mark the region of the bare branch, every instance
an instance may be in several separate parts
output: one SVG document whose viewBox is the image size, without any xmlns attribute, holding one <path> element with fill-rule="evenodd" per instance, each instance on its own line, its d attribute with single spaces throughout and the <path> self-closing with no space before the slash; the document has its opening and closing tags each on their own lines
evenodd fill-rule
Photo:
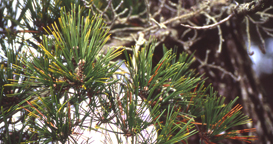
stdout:
<svg viewBox="0 0 273 144">
<path fill-rule="evenodd" d="M 249 29 L 249 21 L 248 17 L 245 17 L 246 23 L 246 30 L 248 45 L 248 49 L 249 55 L 253 55 L 254 53 L 254 51 L 250 52 L 251 45 L 251 41 Z"/>
<path fill-rule="evenodd" d="M 103 12 L 102 11 L 101 15 L 105 15 L 104 14 L 108 9 L 110 6 L 112 2 L 112 0 L 109 0 L 107 5 Z"/>
<path fill-rule="evenodd" d="M 168 24 L 177 20 L 182 20 L 183 18 L 183 21 L 186 21 L 192 17 L 193 17 L 200 13 L 203 9 L 200 9 L 200 10 L 189 13 L 179 16 L 172 18 L 171 18 L 168 20 L 162 23 L 160 23 L 160 25 L 164 25 Z M 143 32 L 147 32 L 158 27 L 157 25 L 150 27 L 144 30 Z"/>
<path fill-rule="evenodd" d="M 154 13 L 152 17 L 154 18 L 161 13 L 163 7 L 164 7 L 166 0 L 162 0 L 159 8 L 157 11 L 157 12 Z"/>
<path fill-rule="evenodd" d="M 241 78 L 239 75 L 238 77 L 233 74 L 230 72 L 229 72 L 223 68 L 222 67 L 211 64 L 209 64 L 207 63 L 209 54 L 210 52 L 210 50 L 207 50 L 206 52 L 206 56 L 204 61 L 203 61 L 200 59 L 196 57 L 194 58 L 198 59 L 196 60 L 200 62 L 200 64 L 199 68 L 204 67 L 204 66 L 217 69 L 223 72 L 223 76 L 226 74 L 231 76 L 235 81 L 239 81 Z"/>
<path fill-rule="evenodd" d="M 222 31 L 220 25 L 217 25 L 219 38 L 219 44 L 218 51 L 216 52 L 220 53 L 222 49 L 222 43 L 224 40 L 222 35 Z M 208 14 L 209 13 L 205 13 L 205 16 L 212 20 L 214 23 L 217 23 L 216 19 Z"/>
<path fill-rule="evenodd" d="M 210 25 L 200 26 L 193 26 L 181 24 L 183 26 L 189 28 L 198 30 L 207 29 L 212 29 L 218 26 L 219 25 L 220 25 L 225 22 L 229 20 L 233 15 L 234 17 L 234 14 L 230 14 L 229 16 L 216 23 Z"/>
<path fill-rule="evenodd" d="M 261 34 L 259 28 L 260 30 L 259 25 L 256 25 L 256 30 L 260 39 L 262 44 L 259 46 L 260 49 L 263 54 L 267 53 L 266 52 L 265 47 L 265 42 Z"/>
</svg>

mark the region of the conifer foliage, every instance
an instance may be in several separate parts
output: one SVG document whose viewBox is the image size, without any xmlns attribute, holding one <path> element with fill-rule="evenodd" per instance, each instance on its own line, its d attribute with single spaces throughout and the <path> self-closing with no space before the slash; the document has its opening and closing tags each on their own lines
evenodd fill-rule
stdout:
<svg viewBox="0 0 273 144">
<path fill-rule="evenodd" d="M 145 46 L 141 48 L 134 48 L 132 54 L 128 54 L 122 47 L 116 49 L 109 47 L 106 53 L 103 47 L 110 36 L 101 17 L 94 15 L 89 11 L 87 16 L 83 16 L 81 7 L 72 5 L 70 12 L 63 6 L 57 21 L 44 28 L 45 33 L 36 52 L 20 53 L 10 50 L 5 51 L 6 59 L 2 59 L 0 72 L 1 82 L 0 101 L 1 105 L 0 120 L 4 125 L 0 130 L 1 143 L 17 143 L 21 142 L 30 143 L 47 143 L 51 142 L 56 143 L 78 143 L 78 139 L 82 137 L 84 130 L 112 133 L 116 136 L 113 143 L 125 143 L 124 139 L 131 143 L 159 143 L 183 143 L 187 143 L 189 138 L 198 135 L 200 143 L 215 144 L 227 139 L 244 141 L 249 143 L 257 138 L 247 134 L 256 130 L 254 129 L 231 130 L 235 126 L 242 125 L 252 122 L 249 118 L 241 112 L 242 106 L 236 103 L 237 98 L 225 104 L 225 97 L 217 95 L 211 86 L 205 86 L 202 76 L 195 73 L 189 66 L 194 61 L 194 57 L 185 53 L 179 54 L 173 49 L 163 48 L 164 54 L 160 61 L 153 66 L 153 59 L 156 42 L 151 37 L 150 41 L 145 41 Z M 122 62 L 112 60 L 123 52 L 127 58 Z M 22 127 L 15 126 L 13 118 L 20 112 L 19 120 Z M 114 139 L 105 134 L 105 140 Z M 92 142 L 92 135 L 85 142 Z M 152 126 L 152 131 L 146 130 Z M 124 62 L 125 66 L 121 66 Z"/>
</svg>

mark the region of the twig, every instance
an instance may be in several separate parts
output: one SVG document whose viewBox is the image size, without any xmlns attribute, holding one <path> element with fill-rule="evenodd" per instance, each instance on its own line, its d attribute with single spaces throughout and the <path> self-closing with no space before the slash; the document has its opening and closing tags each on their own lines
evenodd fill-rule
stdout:
<svg viewBox="0 0 273 144">
<path fill-rule="evenodd" d="M 171 1 L 168 1 L 171 6 L 176 7 L 177 7 L 177 4 Z"/>
<path fill-rule="evenodd" d="M 108 16 L 106 15 L 104 11 L 106 11 L 108 8 L 110 4 L 111 3 L 108 3 L 108 4 L 105 9 L 106 10 L 102 11 L 98 8 L 97 7 L 93 2 L 92 2 L 91 6 L 89 6 L 91 9 L 93 14 L 95 15 L 96 14 L 93 9 L 92 6 L 99 12 L 101 16 L 103 15 L 106 19 L 108 22 L 110 20 Z M 112 1 L 113 0 L 109 0 L 109 2 Z M 88 7 L 87 5 L 86 7 Z"/>
<path fill-rule="evenodd" d="M 262 44 L 259 46 L 259 48 L 264 55 L 266 53 L 265 46 L 265 42 L 261 34 L 259 29 L 259 25 L 256 25 L 256 30 L 260 39 Z"/>
<path fill-rule="evenodd" d="M 131 16 L 133 10 L 132 6 L 130 6 L 130 10 L 127 16 L 125 21 L 123 22 L 127 22 Z"/>
<path fill-rule="evenodd" d="M 123 27 L 125 28 L 120 28 L 114 29 L 109 31 L 110 34 L 120 32 L 133 31 L 140 31 L 145 29 L 142 27 Z"/>
<path fill-rule="evenodd" d="M 125 0 L 121 0 L 117 7 L 113 10 L 116 11 L 120 8 L 124 1 Z M 113 6 L 112 3 L 111 6 Z"/>
<path fill-rule="evenodd" d="M 176 13 L 177 11 L 177 10 L 166 4 L 165 3 L 164 7 L 172 12 Z"/>
<path fill-rule="evenodd" d="M 177 38 L 175 38 L 173 37 L 174 40 L 182 45 L 183 45 L 184 50 L 188 51 L 191 46 L 202 38 L 201 36 L 199 37 L 197 37 L 197 32 L 195 29 L 194 33 L 195 31 L 195 36 L 194 34 L 193 38 L 191 38 L 187 41 L 183 41 Z"/>
<path fill-rule="evenodd" d="M 198 30 L 207 29 L 212 29 L 218 26 L 219 25 L 220 25 L 225 22 L 229 20 L 234 14 L 233 13 L 231 14 L 227 17 L 216 23 L 210 25 L 200 26 L 193 26 L 181 24 L 183 26 L 189 28 Z"/>
<path fill-rule="evenodd" d="M 154 18 L 161 13 L 163 7 L 164 7 L 166 0 L 162 0 L 159 8 L 153 15 L 152 17 Z"/>
<path fill-rule="evenodd" d="M 193 29 L 187 29 L 187 31 L 186 29 L 180 37 L 180 39 L 183 39 L 185 35 L 191 31 Z M 196 30 L 195 29 L 195 31 L 196 31 Z"/>
<path fill-rule="evenodd" d="M 268 31 L 273 31 L 273 29 L 268 28 L 264 27 L 261 28 L 265 31 L 264 32 L 268 33 L 266 34 L 272 37 L 273 37 L 273 34 Z"/>
<path fill-rule="evenodd" d="M 145 0 L 144 3 L 145 1 L 147 11 L 146 12 L 147 20 L 149 23 L 150 19 L 150 7 L 149 0 Z"/>
<path fill-rule="evenodd" d="M 114 16 L 114 18 L 113 18 L 110 26 L 109 27 L 110 30 L 113 26 L 116 20 L 118 20 L 121 15 L 125 14 L 128 10 L 128 8 L 126 8 L 121 12 L 118 14 L 115 12 L 120 8 L 121 4 L 122 6 L 123 0 L 121 0 L 121 1 L 117 7 L 115 9 L 112 3 L 111 4 L 111 9 Z"/>
<path fill-rule="evenodd" d="M 206 56 L 204 61 L 203 61 L 200 59 L 196 57 L 194 58 L 198 59 L 196 60 L 200 62 L 200 64 L 199 68 L 206 66 L 208 67 L 217 69 L 223 72 L 223 74 L 227 74 L 231 76 L 235 81 L 238 81 L 242 78 L 239 76 L 237 77 L 230 72 L 227 71 L 223 68 L 222 67 L 211 64 L 209 64 L 207 63 L 209 54 L 210 52 L 210 50 L 207 50 L 206 52 Z"/>
<path fill-rule="evenodd" d="M 182 0 L 178 0 L 177 11 L 177 16 L 179 16 L 182 10 Z"/>
<path fill-rule="evenodd" d="M 104 10 L 101 14 L 101 16 L 104 15 L 104 14 L 108 9 L 110 6 L 112 2 L 112 0 L 109 0 L 107 5 Z"/>
<path fill-rule="evenodd" d="M 182 20 L 186 21 L 192 17 L 196 16 L 196 15 L 202 11 L 204 9 L 200 9 L 200 10 L 189 13 L 179 16 L 172 18 L 171 18 L 168 20 L 162 23 L 160 23 L 160 25 L 164 25 L 168 24 L 177 20 L 179 20 L 184 19 Z M 153 25 L 155 26 L 152 26 L 144 30 L 143 32 L 147 32 L 155 28 L 157 28 L 157 25 Z"/>
<path fill-rule="evenodd" d="M 163 24 L 157 22 L 154 18 L 150 18 L 152 22 L 153 21 L 160 29 L 165 28 L 166 30 L 167 27 Z"/>
<path fill-rule="evenodd" d="M 253 19 L 248 15 L 247 16 L 251 22 L 257 25 L 263 24 L 269 21 L 269 18 L 267 17 L 265 17 L 267 18 L 263 17 L 263 21 L 256 21 Z"/>
<path fill-rule="evenodd" d="M 210 64 L 206 64 L 205 66 L 217 69 L 221 71 L 225 74 L 227 74 L 231 76 L 235 81 L 239 81 L 241 78 L 239 75 L 238 77 L 234 76 L 231 72 L 229 72 L 222 68 L 222 67 Z"/>
<path fill-rule="evenodd" d="M 258 14 L 269 17 L 273 18 L 273 14 L 266 13 L 260 12 L 255 13 Z"/>
<path fill-rule="evenodd" d="M 217 25 L 219 38 L 219 44 L 217 52 L 220 53 L 222 49 L 222 43 L 224 40 L 222 35 L 222 31 L 220 25 Z M 205 16 L 206 16 L 210 19 L 215 23 L 217 23 L 216 19 L 215 18 L 210 16 L 209 14 L 205 12 Z"/>
<path fill-rule="evenodd" d="M 246 30 L 248 45 L 248 49 L 249 55 L 253 55 L 254 53 L 254 51 L 250 52 L 251 45 L 251 41 L 249 29 L 249 21 L 248 17 L 245 17 L 246 23 Z"/>
</svg>

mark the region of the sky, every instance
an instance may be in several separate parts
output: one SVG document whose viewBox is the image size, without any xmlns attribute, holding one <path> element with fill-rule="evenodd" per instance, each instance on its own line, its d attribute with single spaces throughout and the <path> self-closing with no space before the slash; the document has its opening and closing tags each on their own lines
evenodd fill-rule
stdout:
<svg viewBox="0 0 273 144">
<path fill-rule="evenodd" d="M 255 51 L 254 52 L 254 55 L 250 56 L 253 62 L 253 68 L 257 75 L 257 76 L 261 76 L 263 74 L 272 74 L 273 72 L 273 38 L 267 38 L 266 40 L 265 38 L 266 50 L 266 54 L 263 54 L 259 48 L 256 44 L 252 44 L 251 50 Z"/>
</svg>

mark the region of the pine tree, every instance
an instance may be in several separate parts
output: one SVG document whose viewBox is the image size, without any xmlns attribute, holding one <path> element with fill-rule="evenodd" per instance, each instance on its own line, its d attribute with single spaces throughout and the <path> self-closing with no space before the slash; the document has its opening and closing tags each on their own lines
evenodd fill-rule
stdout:
<svg viewBox="0 0 273 144">
<path fill-rule="evenodd" d="M 13 2 L 3 2 L 6 8 L 1 8 L 1 15 L 5 17 L 2 21 L 2 28 L 8 27 L 0 33 L 6 39 L 1 39 L 2 52 L 1 56 L 1 102 L 0 122 L 5 124 L 1 128 L 0 140 L 4 143 L 17 143 L 21 142 L 30 143 L 64 143 L 69 142 L 78 144 L 78 138 L 82 136 L 83 130 L 105 132 L 105 141 L 111 144 L 109 133 L 115 134 L 118 143 L 125 143 L 121 137 L 132 143 L 188 143 L 190 138 L 198 136 L 200 143 L 210 144 L 224 142 L 230 140 L 238 140 L 244 142 L 249 142 L 258 139 L 250 134 L 256 130 L 252 128 L 235 129 L 239 126 L 251 123 L 250 118 L 241 112 L 242 106 L 236 102 L 240 97 L 227 101 L 224 96 L 220 96 L 213 89 L 211 85 L 207 85 L 204 75 L 197 74 L 190 66 L 199 58 L 189 52 L 179 53 L 177 48 L 162 46 L 162 57 L 158 57 L 156 50 L 159 42 L 155 33 L 152 38 L 145 38 L 143 33 L 140 32 L 134 48 L 129 48 L 123 45 L 116 47 L 109 47 L 109 39 L 112 39 L 109 29 L 118 29 L 118 24 L 107 24 L 107 15 L 111 15 L 121 21 L 116 13 L 126 13 L 118 8 L 134 5 L 134 2 L 116 3 L 91 1 L 90 6 L 87 2 L 79 1 L 60 1 L 48 2 L 44 1 L 38 2 L 25 1 L 23 5 L 18 2 L 15 11 L 12 7 Z M 139 8 L 131 8 L 131 14 L 139 13 L 144 2 L 136 6 Z M 25 38 L 25 33 L 31 33 L 38 44 Z M 25 28 L 25 30 L 15 30 L 16 25 Z M 122 55 L 125 57 L 123 61 L 115 60 Z M 23 10 L 19 16 L 15 16 L 18 9 Z M 15 122 L 14 118 L 17 113 L 21 113 Z M 31 18 L 25 15 L 26 11 L 31 13 Z M 133 20 L 128 24 L 137 27 Z M 88 143 L 92 141 L 91 135 L 86 141 Z M 113 14 L 107 7 L 118 12 Z M 19 40 L 18 33 L 24 33 Z M 34 22 L 35 28 L 31 26 L 30 21 Z M 154 128 L 150 132 L 146 129 L 150 127 Z M 28 52 L 21 52 L 27 47 Z M 19 122 L 23 127 L 16 127 Z M 124 22 L 120 25 L 129 25 Z M 100 12 L 96 14 L 94 9 Z M 120 65 L 124 63 L 126 68 Z M 9 26 L 8 21 L 13 23 Z M 19 48 L 15 48 L 19 44 Z"/>
</svg>

